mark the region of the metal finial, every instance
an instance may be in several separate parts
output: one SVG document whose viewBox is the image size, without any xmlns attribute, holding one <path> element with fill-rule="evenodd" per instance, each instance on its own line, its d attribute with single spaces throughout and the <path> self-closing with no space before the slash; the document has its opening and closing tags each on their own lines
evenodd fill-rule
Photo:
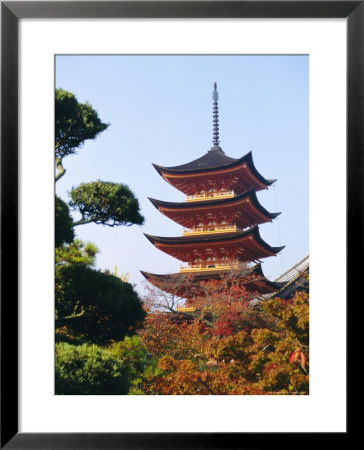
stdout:
<svg viewBox="0 0 364 450">
<path fill-rule="evenodd" d="M 218 97 L 219 99 L 217 88 L 217 83 L 215 80 L 214 85 L 214 90 L 212 94 L 213 104 L 213 146 L 215 147 L 219 147 L 219 129 L 218 108 Z"/>
</svg>

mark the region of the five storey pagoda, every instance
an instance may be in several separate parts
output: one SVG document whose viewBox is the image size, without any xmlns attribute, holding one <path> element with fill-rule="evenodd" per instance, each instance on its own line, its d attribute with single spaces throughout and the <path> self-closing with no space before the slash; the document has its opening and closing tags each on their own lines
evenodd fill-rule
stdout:
<svg viewBox="0 0 364 450">
<path fill-rule="evenodd" d="M 270 213 L 259 203 L 256 192 L 269 187 L 276 180 L 267 180 L 257 170 L 254 165 L 251 152 L 237 159 L 226 156 L 219 144 L 218 93 L 215 81 L 213 95 L 213 146 L 205 155 L 189 163 L 172 167 L 166 167 L 153 164 L 158 173 L 169 183 L 186 195 L 186 202 L 167 202 L 149 198 L 153 205 L 164 215 L 184 227 L 182 236 L 174 237 L 164 237 L 145 234 L 149 241 L 157 248 L 183 262 L 179 273 L 161 275 L 141 272 L 148 281 L 165 291 L 190 300 L 200 295 L 199 282 L 211 279 L 218 279 L 235 272 L 247 290 L 259 295 L 278 292 L 283 283 L 271 282 L 263 276 L 260 259 L 275 255 L 285 247 L 272 247 L 261 238 L 259 231 L 259 224 L 270 222 L 281 213 Z"/>
</svg>

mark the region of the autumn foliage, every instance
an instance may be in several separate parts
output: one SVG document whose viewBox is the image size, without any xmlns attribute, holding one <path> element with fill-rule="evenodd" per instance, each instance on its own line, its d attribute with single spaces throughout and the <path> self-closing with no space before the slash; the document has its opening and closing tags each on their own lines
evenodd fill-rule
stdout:
<svg viewBox="0 0 364 450">
<path fill-rule="evenodd" d="M 253 295 L 242 286 L 230 284 L 229 289 L 222 290 L 223 282 L 214 280 L 203 283 L 203 288 L 206 295 L 189 303 L 197 309 L 190 313 L 179 312 L 177 306 L 179 299 L 154 289 L 150 290 L 146 304 L 147 315 L 143 329 L 138 331 L 143 343 L 156 362 L 156 370 L 144 379 L 141 388 L 145 394 L 166 395 L 256 395 L 283 394 L 308 394 L 309 389 L 308 370 L 308 335 L 309 316 L 308 293 L 299 292 L 289 301 L 273 298 L 252 302 Z"/>
</svg>

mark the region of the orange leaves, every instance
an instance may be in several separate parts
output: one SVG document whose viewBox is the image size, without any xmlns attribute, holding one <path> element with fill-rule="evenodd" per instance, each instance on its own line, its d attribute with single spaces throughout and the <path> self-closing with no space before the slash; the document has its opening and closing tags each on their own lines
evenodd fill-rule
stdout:
<svg viewBox="0 0 364 450">
<path fill-rule="evenodd" d="M 249 307 L 245 301 L 239 301 L 237 296 L 245 293 L 234 288 L 228 296 L 219 291 L 220 285 L 215 281 L 205 283 L 205 288 L 214 286 L 217 291 L 191 302 L 197 310 L 192 314 L 181 314 L 165 313 L 151 309 L 145 322 L 145 328 L 139 333 L 149 352 L 158 360 L 156 372 L 149 377 L 146 393 L 169 395 L 239 395 L 308 394 L 308 352 L 302 352 L 308 335 L 308 294 L 298 294 L 291 303 L 275 299 L 263 302 L 256 307 Z"/>
<path fill-rule="evenodd" d="M 273 346 L 282 339 L 282 334 L 280 334 L 271 330 L 263 328 L 259 329 L 253 329 L 251 332 L 251 336 L 254 342 L 257 346 L 257 348 L 260 348 L 269 346 Z"/>
<path fill-rule="evenodd" d="M 203 325 L 197 321 L 188 322 L 182 319 L 177 321 L 175 315 L 158 312 L 149 314 L 146 319 L 144 328 L 139 333 L 143 340 L 149 352 L 156 356 L 160 357 L 166 354 L 179 359 L 191 358 L 201 350 L 206 333 Z"/>
<path fill-rule="evenodd" d="M 158 393 L 166 395 L 191 395 L 196 394 L 205 395 L 209 393 L 204 383 L 206 383 L 208 376 L 205 372 L 199 372 L 191 361 L 187 360 L 176 360 L 167 356 L 161 358 L 157 367 L 165 371 L 163 375 L 156 378 L 155 383 L 155 387 Z"/>
<path fill-rule="evenodd" d="M 209 351 L 216 359 L 225 361 L 236 360 L 244 364 L 247 360 L 249 350 L 249 346 L 251 343 L 251 339 L 245 331 L 241 331 L 234 335 L 221 339 L 215 339 L 210 342 Z"/>
<path fill-rule="evenodd" d="M 176 366 L 175 361 L 172 357 L 168 356 L 164 356 L 159 360 L 158 365 L 158 367 L 163 370 L 166 371 L 170 371 L 175 370 Z"/>
</svg>

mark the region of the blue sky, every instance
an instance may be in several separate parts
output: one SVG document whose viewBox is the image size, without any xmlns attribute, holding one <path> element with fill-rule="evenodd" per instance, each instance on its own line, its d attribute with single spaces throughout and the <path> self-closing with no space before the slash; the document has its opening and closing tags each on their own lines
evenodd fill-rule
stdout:
<svg viewBox="0 0 364 450">
<path fill-rule="evenodd" d="M 87 141 L 77 154 L 64 159 L 66 173 L 56 185 L 56 193 L 66 201 L 69 189 L 83 182 L 102 180 L 127 184 L 138 198 L 146 223 L 142 226 L 112 228 L 91 224 L 76 227 L 77 238 L 93 242 L 98 246 L 97 268 L 113 270 L 116 265 L 120 274 L 130 273 L 130 281 L 136 284 L 139 292 L 143 292 L 144 279 L 138 270 L 156 273 L 169 273 L 178 271 L 180 262 L 158 250 L 144 237 L 143 233 L 165 236 L 180 236 L 183 228 L 158 212 L 148 200 L 147 196 L 168 201 L 184 201 L 184 195 L 164 181 L 153 168 L 152 163 L 167 166 L 183 164 L 204 155 L 212 145 L 212 94 L 214 80 L 218 82 L 220 125 L 220 146 L 229 157 L 239 158 L 251 150 L 256 168 L 267 179 L 277 179 L 275 186 L 257 194 L 261 204 L 271 212 L 281 211 L 279 218 L 260 227 L 262 238 L 272 246 L 286 245 L 281 255 L 263 260 L 263 272 L 272 280 L 308 254 L 309 196 L 308 174 L 309 72 L 308 56 L 244 55 L 189 56 L 121 55 L 61 55 L 56 57 L 56 86 L 74 93 L 80 102 L 88 101 L 110 127 L 93 141 Z"/>
</svg>

